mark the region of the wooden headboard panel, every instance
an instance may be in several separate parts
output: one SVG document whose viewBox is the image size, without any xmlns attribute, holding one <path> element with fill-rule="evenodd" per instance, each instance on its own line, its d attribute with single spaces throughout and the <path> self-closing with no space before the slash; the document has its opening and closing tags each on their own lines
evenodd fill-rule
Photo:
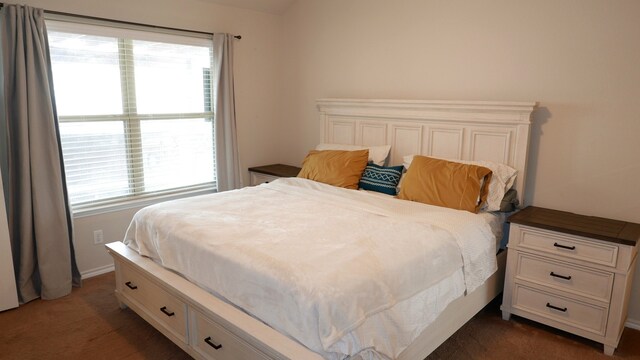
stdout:
<svg viewBox="0 0 640 360">
<path fill-rule="evenodd" d="M 345 99 L 321 99 L 317 101 L 322 127 L 321 142 L 330 143 L 365 145 L 391 145 L 389 164 L 394 165 L 402 164 L 402 157 L 406 155 L 419 154 L 451 159 L 474 160 L 487 160 L 504 163 L 518 170 L 518 176 L 515 185 L 521 205 L 524 205 L 525 185 L 531 116 L 538 103 L 532 102 L 437 101 Z"/>
</svg>

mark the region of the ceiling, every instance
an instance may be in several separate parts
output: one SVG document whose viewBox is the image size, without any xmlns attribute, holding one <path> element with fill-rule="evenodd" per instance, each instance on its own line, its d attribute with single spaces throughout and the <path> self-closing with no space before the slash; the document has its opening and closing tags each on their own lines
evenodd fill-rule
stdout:
<svg viewBox="0 0 640 360">
<path fill-rule="evenodd" d="M 296 0 L 201 0 L 208 2 L 223 5 L 241 8 L 270 13 L 277 14 L 281 14 Z"/>
</svg>

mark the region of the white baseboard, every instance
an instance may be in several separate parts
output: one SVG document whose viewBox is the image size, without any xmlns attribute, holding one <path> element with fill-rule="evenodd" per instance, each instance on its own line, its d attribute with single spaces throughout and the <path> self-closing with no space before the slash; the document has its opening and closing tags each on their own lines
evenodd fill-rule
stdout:
<svg viewBox="0 0 640 360">
<path fill-rule="evenodd" d="M 632 319 L 630 319 L 628 318 L 625 324 L 625 326 L 633 329 L 640 330 L 640 320 Z"/>
<path fill-rule="evenodd" d="M 109 264 L 111 265 L 107 265 L 100 267 L 81 272 L 81 277 L 83 280 L 86 279 L 96 276 L 111 272 L 115 270 L 114 264 Z"/>
</svg>

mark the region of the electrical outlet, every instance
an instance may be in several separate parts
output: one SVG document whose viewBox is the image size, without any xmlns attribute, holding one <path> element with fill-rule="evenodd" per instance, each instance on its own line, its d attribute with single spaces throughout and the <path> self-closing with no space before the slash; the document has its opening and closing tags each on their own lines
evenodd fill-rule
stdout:
<svg viewBox="0 0 640 360">
<path fill-rule="evenodd" d="M 103 231 L 101 229 L 99 230 L 95 230 L 93 233 L 94 240 L 94 244 L 102 244 L 104 241 Z"/>
</svg>

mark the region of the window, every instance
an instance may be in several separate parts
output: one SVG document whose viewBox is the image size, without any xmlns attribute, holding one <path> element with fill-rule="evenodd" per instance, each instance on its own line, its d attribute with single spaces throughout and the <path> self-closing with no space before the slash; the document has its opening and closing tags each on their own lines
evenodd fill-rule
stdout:
<svg viewBox="0 0 640 360">
<path fill-rule="evenodd" d="M 211 81 L 212 47 L 210 39 L 146 32 L 135 30 L 53 21 L 47 21 L 56 104 L 60 125 L 60 132 L 69 194 L 74 210 L 111 204 L 154 195 L 206 189 L 215 190 L 216 185 L 214 136 Z"/>
</svg>

